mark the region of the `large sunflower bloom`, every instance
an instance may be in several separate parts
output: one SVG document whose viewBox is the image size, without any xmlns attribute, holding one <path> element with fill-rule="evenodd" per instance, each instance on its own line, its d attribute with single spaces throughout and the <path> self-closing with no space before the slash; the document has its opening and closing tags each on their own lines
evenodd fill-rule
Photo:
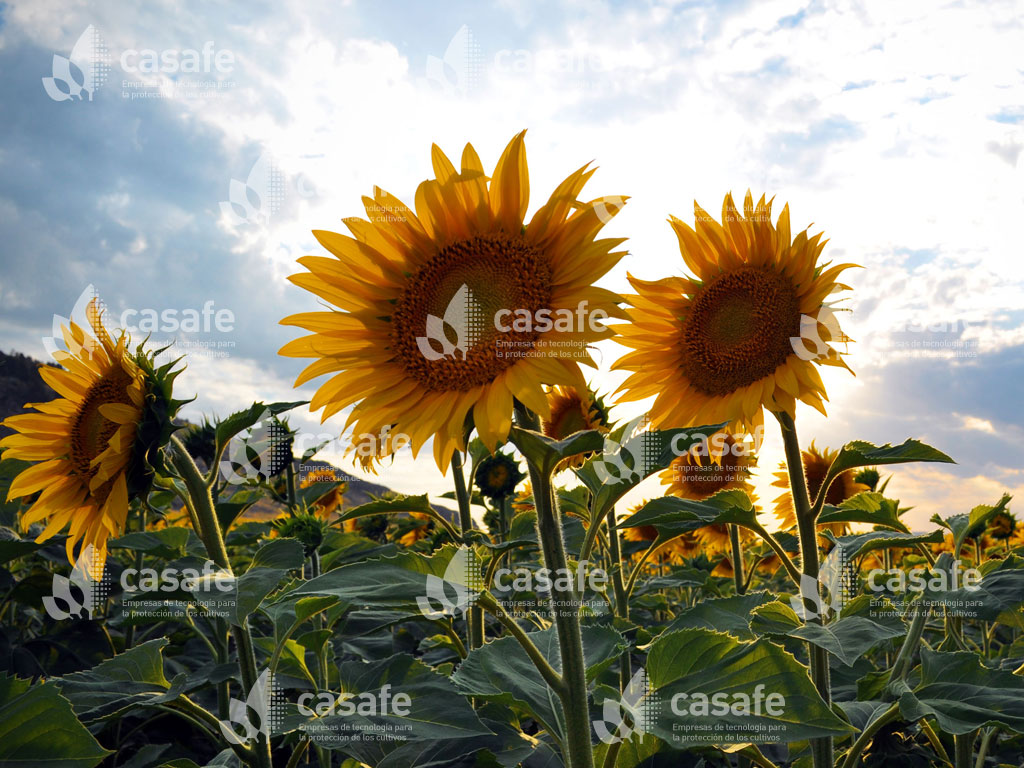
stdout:
<svg viewBox="0 0 1024 768">
<path fill-rule="evenodd" d="M 123 534 L 131 498 L 147 491 L 153 477 L 149 463 L 155 446 L 165 443 L 172 429 L 170 420 L 181 403 L 170 399 L 170 386 L 177 373 L 171 371 L 172 363 L 157 369 L 140 348 L 133 354 L 127 349 L 128 337 L 122 332 L 115 342 L 104 327 L 94 299 L 87 312 L 92 329 L 90 334 L 73 322 L 62 329 L 68 350 L 53 354 L 62 368 L 40 365 L 40 377 L 61 396 L 51 402 L 27 404 L 38 412 L 9 416 L 3 424 L 16 432 L 0 441 L 3 457 L 38 462 L 20 473 L 9 486 L 8 500 L 40 494 L 21 518 L 23 529 L 44 520 L 47 524 L 35 541 L 43 542 L 67 528 L 66 552 L 72 564 L 77 543 L 95 548 L 90 568 L 100 574 L 106 559 L 108 538 Z"/>
<path fill-rule="evenodd" d="M 812 440 L 810 447 L 802 452 L 802 460 L 809 496 L 812 501 L 817 497 L 827 473 L 839 452 L 826 448 L 818 449 Z M 780 463 L 780 468 L 774 475 L 773 487 L 782 488 L 786 491 L 775 499 L 775 515 L 782 529 L 787 529 L 796 525 L 796 517 L 791 492 L 788 472 L 784 463 Z M 825 504 L 837 506 L 859 493 L 869 490 L 868 485 L 855 481 L 855 470 L 847 470 L 834 479 L 826 493 Z M 844 523 L 819 524 L 819 528 L 827 529 L 836 535 L 843 535 L 849 531 L 849 525 Z"/>
<path fill-rule="evenodd" d="M 603 225 L 623 206 L 623 197 L 601 198 L 584 203 L 577 198 L 594 171 L 584 166 L 568 176 L 526 224 L 530 185 L 522 132 L 509 143 L 489 178 L 471 144 L 464 149 L 459 171 L 435 144 L 431 155 L 436 178 L 422 182 L 415 195 L 415 212 L 389 194 L 375 188 L 375 197 L 363 199 L 370 220 L 345 219 L 353 238 L 330 232 L 313 232 L 332 257 L 305 256 L 298 261 L 310 271 L 289 278 L 340 310 L 302 313 L 281 321 L 313 332 L 284 346 L 281 355 L 315 359 L 296 380 L 296 387 L 323 374 L 334 374 L 312 397 L 311 410 L 323 408 L 322 419 L 353 405 L 345 426 L 357 434 L 381 435 L 386 427 L 409 437 L 414 456 L 432 436 L 436 462 L 445 471 L 454 449 L 464 449 L 468 417 L 490 452 L 508 437 L 514 398 L 543 417 L 550 415 L 543 384 L 585 386 L 578 362 L 594 365 L 585 347 L 614 333 L 595 319 L 624 316 L 618 295 L 592 285 L 625 255 L 615 249 L 624 239 L 595 239 Z M 580 327 L 542 321 L 566 316 L 581 307 L 586 311 Z M 390 453 L 385 444 L 363 466 Z"/>
<path fill-rule="evenodd" d="M 825 244 L 820 233 L 810 238 L 806 230 L 791 238 L 788 205 L 783 209 L 776 226 L 771 223 L 771 204 L 762 197 L 756 207 L 748 190 L 741 215 L 729 194 L 724 199 L 721 225 L 695 203 L 696 230 L 673 216 L 669 220 L 678 238 L 683 259 L 695 277 L 671 277 L 651 282 L 628 277 L 638 295 L 631 296 L 630 324 L 617 326 L 619 343 L 632 349 L 612 367 L 633 372 L 620 387 L 622 400 L 640 400 L 656 395 L 650 414 L 653 424 L 690 425 L 729 421 L 752 431 L 763 423 L 763 407 L 793 414 L 798 399 L 824 412 L 825 389 L 814 364 L 846 365 L 829 341 L 846 341 L 824 302 L 835 290 L 846 288 L 835 280 L 851 264 L 819 265 L 817 261 Z"/>
<path fill-rule="evenodd" d="M 750 481 L 751 469 L 757 464 L 751 449 L 731 434 L 719 432 L 681 456 L 673 459 L 669 467 L 660 473 L 660 482 L 666 489 L 666 494 L 701 502 L 721 491 L 735 489 L 744 491 L 754 499 L 753 486 Z M 729 530 L 727 524 L 712 524 L 696 530 L 694 535 L 709 555 L 727 551 L 730 547 Z M 748 530 L 741 528 L 741 536 L 746 539 L 752 537 Z"/>
</svg>

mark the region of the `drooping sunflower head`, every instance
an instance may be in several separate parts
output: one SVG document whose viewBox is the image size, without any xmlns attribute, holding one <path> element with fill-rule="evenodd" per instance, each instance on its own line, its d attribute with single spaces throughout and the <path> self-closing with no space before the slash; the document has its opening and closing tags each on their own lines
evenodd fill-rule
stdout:
<svg viewBox="0 0 1024 768">
<path fill-rule="evenodd" d="M 728 421 L 752 432 L 763 422 L 763 407 L 793 414 L 798 399 L 824 412 L 825 389 L 815 365 L 845 365 L 839 352 L 829 342 L 848 342 L 825 300 L 833 292 L 847 288 L 835 280 L 850 264 L 831 266 L 817 263 L 825 244 L 820 233 L 810 238 L 806 230 L 791 238 L 788 205 L 773 226 L 770 202 L 762 198 L 755 206 L 748 190 L 742 214 L 728 194 L 724 200 L 721 225 L 695 203 L 695 230 L 675 217 L 669 218 L 692 278 L 672 277 L 650 282 L 628 277 L 637 294 L 631 297 L 630 324 L 617 326 L 619 343 L 632 349 L 612 367 L 632 372 L 620 388 L 621 400 L 640 400 L 656 395 L 651 412 L 652 424 L 693 425 Z"/>
<path fill-rule="evenodd" d="M 878 487 L 881 477 L 877 467 L 866 467 L 857 471 L 854 478 L 856 482 L 864 485 L 869 491 L 875 491 Z"/>
<path fill-rule="evenodd" d="M 576 432 L 587 430 L 609 431 L 610 419 L 608 408 L 601 397 L 588 388 L 581 390 L 573 386 L 555 386 L 548 391 L 547 398 L 550 409 L 550 415 L 542 421 L 542 431 L 547 437 L 557 440 L 563 439 Z M 556 466 L 556 473 L 568 468 L 580 467 L 587 458 L 587 454 L 579 454 L 563 460 Z"/>
<path fill-rule="evenodd" d="M 669 467 L 660 473 L 660 483 L 666 487 L 666 494 L 697 501 L 704 500 L 723 490 L 738 489 L 752 495 L 751 472 L 757 461 L 749 445 L 737 436 L 727 432 L 718 432 L 705 441 L 701 441 L 685 454 L 673 459 Z"/>
<path fill-rule="evenodd" d="M 474 480 L 482 495 L 494 501 L 499 502 L 508 496 L 514 494 L 516 486 L 527 476 L 522 472 L 518 463 L 513 457 L 502 452 L 498 451 L 494 455 L 486 457 L 478 464 L 474 476 Z"/>
<path fill-rule="evenodd" d="M 813 441 L 807 450 L 802 451 L 802 461 L 809 496 L 812 502 L 820 491 L 827 473 L 838 453 L 827 448 L 818 449 Z M 781 528 L 786 529 L 796 525 L 796 516 L 791 493 L 788 473 L 785 464 L 780 464 L 780 469 L 776 472 L 772 486 L 787 489 L 775 499 L 775 516 L 779 520 Z M 854 470 L 847 470 L 834 479 L 826 493 L 825 504 L 836 506 L 859 493 L 869 490 L 869 486 L 857 481 Z M 849 525 L 845 523 L 819 524 L 819 528 L 827 528 L 838 536 L 849 532 Z"/>
<path fill-rule="evenodd" d="M 1017 526 L 1017 522 L 1014 515 L 1007 510 L 1003 510 L 995 514 L 988 524 L 986 533 L 994 539 L 1002 541 L 1012 537 Z"/>
<path fill-rule="evenodd" d="M 458 170 L 436 145 L 431 153 L 436 178 L 422 182 L 415 195 L 415 212 L 391 195 L 375 188 L 374 198 L 363 198 L 369 218 L 344 220 L 353 237 L 319 231 L 314 233 L 331 257 L 308 256 L 298 260 L 308 271 L 290 279 L 334 306 L 330 311 L 296 314 L 281 321 L 312 332 L 282 347 L 281 355 L 315 359 L 298 378 L 296 386 L 323 375 L 333 374 L 312 398 L 311 409 L 323 409 L 323 420 L 351 406 L 347 422 L 356 434 L 379 434 L 385 426 L 408 437 L 414 455 L 433 437 L 435 460 L 444 471 L 455 448 L 463 449 L 471 425 L 491 452 L 508 437 L 514 398 L 545 418 L 550 412 L 543 385 L 584 385 L 579 363 L 593 364 L 586 347 L 613 334 L 602 320 L 623 315 L 617 295 L 592 285 L 625 255 L 616 249 L 623 239 L 595 239 L 603 226 L 625 203 L 621 196 L 583 202 L 577 198 L 594 171 L 584 166 L 568 176 L 526 224 L 529 182 L 523 133 L 510 142 L 489 177 L 472 146 L 467 144 Z M 389 454 L 385 444 L 365 464 Z"/>
<path fill-rule="evenodd" d="M 191 424 L 180 432 L 179 436 L 188 453 L 197 461 L 202 461 L 206 467 L 211 467 L 215 454 L 215 435 L 216 425 L 204 417 L 202 422 L 198 424 Z"/>
<path fill-rule="evenodd" d="M 319 548 L 325 538 L 328 527 L 326 520 L 316 514 L 302 513 L 290 516 L 286 513 L 272 521 L 272 537 L 295 538 L 303 545 L 304 553 L 308 557 Z"/>
<path fill-rule="evenodd" d="M 12 481 L 7 499 L 26 497 L 41 492 L 20 522 L 25 530 L 35 523 L 47 521 L 36 541 L 40 543 L 67 528 L 66 550 L 72 563 L 76 545 L 94 546 L 92 567 L 101 569 L 106 558 L 107 540 L 124 532 L 130 501 L 149 492 L 156 467 L 162 466 L 159 451 L 175 428 L 172 420 L 183 402 L 171 398 L 173 382 L 182 369 L 175 370 L 176 361 L 158 367 L 141 345 L 134 352 L 129 349 L 127 335 L 121 332 L 115 341 L 103 325 L 97 299 L 88 305 L 89 332 L 72 322 L 63 329 L 67 349 L 53 354 L 60 367 L 40 366 L 40 376 L 60 396 L 51 402 L 27 405 L 37 412 L 10 416 L 3 424 L 16 432 L 0 441 L 5 457 L 37 462 Z"/>
</svg>

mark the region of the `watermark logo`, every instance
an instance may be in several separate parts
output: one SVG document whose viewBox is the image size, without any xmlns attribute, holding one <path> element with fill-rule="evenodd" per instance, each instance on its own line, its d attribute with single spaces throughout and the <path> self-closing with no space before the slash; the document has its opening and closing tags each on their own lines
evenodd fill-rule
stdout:
<svg viewBox="0 0 1024 768">
<path fill-rule="evenodd" d="M 84 547 L 74 565 L 70 578 L 57 574 L 53 576 L 51 595 L 43 596 L 43 603 L 47 614 L 55 620 L 67 620 L 73 616 L 82 619 L 93 619 L 95 610 L 105 598 L 110 586 L 103 581 L 103 566 L 97 557 L 94 545 L 90 544 Z M 81 602 L 72 591 L 73 586 L 82 594 Z"/>
<path fill-rule="evenodd" d="M 95 328 L 96 323 L 100 323 L 114 335 L 124 332 L 130 335 L 145 334 L 150 345 L 156 349 L 173 344 L 194 354 L 215 354 L 220 357 L 227 357 L 227 352 L 213 352 L 214 348 L 219 350 L 236 346 L 235 342 L 225 339 L 190 339 L 177 334 L 201 334 L 207 336 L 232 333 L 234 329 L 235 315 L 231 309 L 217 307 L 213 299 L 204 302 L 202 307 L 166 308 L 126 308 L 116 313 L 100 297 L 96 288 L 91 283 L 79 294 L 69 317 L 53 314 L 51 335 L 42 337 L 42 344 L 48 355 L 59 363 L 65 355 L 88 359 L 100 347 Z M 68 332 L 72 323 L 85 332 L 80 337 Z M 153 336 L 160 333 L 172 334 L 161 339 Z"/>
<path fill-rule="evenodd" d="M 275 466 L 279 466 L 291 460 L 292 443 L 288 429 L 265 408 L 259 418 L 248 430 L 230 440 L 225 452 L 226 456 L 219 464 L 222 478 L 229 484 L 238 485 L 261 477 L 265 479 L 270 477 Z"/>
<path fill-rule="evenodd" d="M 980 590 L 983 576 L 980 570 L 973 567 L 963 568 L 960 560 L 954 560 L 949 572 L 940 568 L 932 569 L 922 566 L 913 567 L 906 570 L 894 567 L 889 569 L 877 568 L 869 570 L 866 575 L 866 582 L 869 589 L 874 592 L 888 591 L 895 594 L 910 592 L 920 593 L 925 591 L 942 592 L 954 591 L 961 588 L 969 592 Z"/>
<path fill-rule="evenodd" d="M 203 565 L 202 569 L 186 567 L 182 568 L 168 567 L 158 571 L 153 568 L 127 568 L 122 571 L 120 578 L 121 587 L 128 597 L 136 593 L 163 592 L 174 592 L 180 589 L 191 592 L 200 589 L 208 590 L 210 585 L 223 592 L 231 590 L 235 586 L 236 580 L 232 574 L 219 568 L 213 561 L 207 560 Z"/>
<path fill-rule="evenodd" d="M 84 330 L 90 328 L 90 304 L 94 303 L 93 309 L 101 318 L 108 309 L 93 285 L 89 284 L 78 297 L 72 309 L 70 318 L 55 314 L 52 319 L 51 336 L 43 337 L 42 343 L 49 356 L 58 361 L 61 356 L 69 354 L 81 358 L 89 358 L 97 345 L 96 339 L 87 332 L 81 341 L 70 334 L 65 335 L 63 328 L 70 328 L 71 322 Z"/>
<path fill-rule="evenodd" d="M 275 696 L 274 679 L 268 668 L 257 679 L 248 694 L 245 701 L 233 698 L 229 700 L 228 719 L 219 721 L 221 733 L 229 743 L 237 745 L 247 745 L 257 740 L 261 732 L 268 740 L 274 728 L 280 725 L 283 720 L 283 713 L 275 705 L 280 697 Z"/>
<path fill-rule="evenodd" d="M 611 220 L 626 204 L 627 198 L 622 196 L 606 196 L 595 202 L 593 208 L 599 220 L 604 224 L 608 224 Z"/>
<path fill-rule="evenodd" d="M 841 341 L 844 337 L 835 314 L 828 306 L 822 306 L 815 317 L 801 313 L 800 322 L 800 336 L 790 337 L 790 343 L 794 353 L 802 360 L 809 361 L 817 360 L 829 356 L 830 350 L 829 341 Z M 822 325 L 828 332 L 828 340 L 822 339 L 818 331 Z"/>
<path fill-rule="evenodd" d="M 83 100 L 83 91 L 88 101 L 92 101 L 95 91 L 103 85 L 110 73 L 109 52 L 99 32 L 93 25 L 89 25 L 78 38 L 69 56 L 65 57 L 55 53 L 52 60 L 52 76 L 41 78 L 46 93 L 54 101 Z"/>
<path fill-rule="evenodd" d="M 435 361 L 447 358 L 456 359 L 458 355 L 463 361 L 473 346 L 481 340 L 484 324 L 483 314 L 479 305 L 474 299 L 472 290 L 464 283 L 449 302 L 442 318 L 428 313 L 426 320 L 425 336 L 416 338 L 417 345 L 422 355 L 428 360 Z M 454 342 L 449 336 L 449 328 L 454 335 Z"/>
<path fill-rule="evenodd" d="M 642 480 L 657 461 L 657 444 L 647 429 L 650 422 L 646 413 L 627 423 L 618 440 L 608 436 L 604 440 L 602 458 L 595 461 L 593 466 L 600 480 L 604 483 L 616 483 Z M 624 459 L 627 452 L 632 460 L 632 466 Z"/>
<path fill-rule="evenodd" d="M 818 618 L 824 619 L 839 614 L 852 595 L 852 582 L 854 575 L 852 564 L 843 546 L 837 544 L 823 561 L 817 579 L 802 573 L 799 595 L 790 597 L 790 606 L 798 616 L 805 621 Z"/>
<path fill-rule="evenodd" d="M 473 549 L 463 544 L 456 550 L 446 568 L 443 579 L 428 573 L 426 580 L 426 595 L 417 597 L 417 604 L 422 615 L 431 619 L 458 615 L 466 611 L 476 600 L 484 586 L 481 574 L 481 564 Z"/>
<path fill-rule="evenodd" d="M 285 186 L 284 175 L 276 161 L 268 152 L 263 152 L 251 168 L 245 182 L 232 178 L 229 183 L 228 200 L 220 202 L 221 212 L 233 225 L 267 223 L 273 215 L 279 211 L 285 196 Z"/>
<path fill-rule="evenodd" d="M 485 64 L 483 52 L 468 25 L 462 25 L 451 38 L 442 58 L 428 54 L 425 70 L 425 81 L 433 89 L 447 95 L 455 95 L 463 98 L 473 95 L 480 87 Z"/>
<path fill-rule="evenodd" d="M 602 718 L 591 722 L 600 740 L 607 744 L 614 744 L 629 740 L 634 733 L 642 734 L 651 732 L 658 715 L 660 701 L 656 692 L 651 689 L 650 683 L 645 669 L 641 667 L 633 676 L 619 699 L 609 698 L 602 703 Z"/>
</svg>

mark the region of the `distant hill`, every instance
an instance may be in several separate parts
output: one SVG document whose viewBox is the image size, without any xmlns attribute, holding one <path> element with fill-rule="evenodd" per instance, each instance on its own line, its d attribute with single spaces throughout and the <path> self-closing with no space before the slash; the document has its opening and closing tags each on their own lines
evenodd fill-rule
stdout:
<svg viewBox="0 0 1024 768">
<path fill-rule="evenodd" d="M 43 402 L 54 399 L 57 395 L 42 379 L 37 371 L 41 363 L 25 355 L 15 352 L 8 354 L 0 352 L 0 421 L 11 415 L 22 412 L 25 404 Z M 10 434 L 12 430 L 0 426 L 0 437 Z"/>
</svg>

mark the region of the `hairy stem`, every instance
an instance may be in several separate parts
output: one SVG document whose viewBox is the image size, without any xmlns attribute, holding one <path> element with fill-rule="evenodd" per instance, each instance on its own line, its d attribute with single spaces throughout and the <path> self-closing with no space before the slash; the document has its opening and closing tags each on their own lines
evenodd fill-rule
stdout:
<svg viewBox="0 0 1024 768">
<path fill-rule="evenodd" d="M 794 507 L 796 514 L 803 575 L 817 581 L 819 573 L 819 559 L 818 544 L 814 514 L 811 509 L 799 442 L 794 419 L 785 411 L 774 413 L 780 424 L 785 449 L 786 461 Z M 818 646 L 808 643 L 811 678 L 819 694 L 827 705 L 831 705 L 828 653 Z M 833 756 L 833 741 L 831 735 L 810 740 L 814 768 L 831 768 Z M 819 613 L 820 607 L 810 595 L 803 595 L 806 614 L 813 622 L 821 624 L 823 620 Z"/>
<path fill-rule="evenodd" d="M 744 567 L 742 549 L 739 532 L 739 527 L 734 524 L 728 524 L 733 564 L 735 590 L 738 595 L 743 594 L 745 590 Z"/>
<path fill-rule="evenodd" d="M 170 439 L 172 447 L 171 456 L 172 462 L 184 481 L 201 529 L 198 533 L 212 561 L 226 572 L 232 572 L 228 554 L 216 512 L 207 478 L 203 477 L 182 443 L 173 434 Z M 241 676 L 246 692 L 251 691 L 257 679 L 255 652 L 247 620 L 240 626 L 232 626 L 232 633 L 235 639 Z M 258 735 L 254 756 L 258 768 L 272 768 L 270 745 L 268 735 L 261 729 Z"/>
<path fill-rule="evenodd" d="M 565 755 L 568 768 L 593 768 L 593 754 L 591 740 L 585 660 L 578 611 L 578 599 L 573 588 L 561 589 L 555 585 L 566 580 L 558 579 L 552 587 L 552 615 L 559 641 L 564 687 L 562 691 L 561 700 L 566 727 Z M 537 532 L 545 567 L 552 573 L 561 574 L 568 573 L 567 560 L 559 514 L 553 492 L 550 475 L 528 460 L 528 464 L 537 512 Z M 516 407 L 517 422 L 525 429 L 537 430 L 539 426 L 536 415 L 517 402 Z"/>
<path fill-rule="evenodd" d="M 472 529 L 473 525 L 470 507 L 470 497 L 464 473 L 464 463 L 463 454 L 457 450 L 453 452 L 451 464 L 454 478 L 455 492 L 459 510 L 460 528 L 462 534 L 463 542 L 466 542 L 466 536 Z M 481 647 L 484 642 L 484 624 L 482 611 L 475 605 L 471 605 L 467 613 L 467 620 L 468 648 L 473 649 Z"/>
</svg>

